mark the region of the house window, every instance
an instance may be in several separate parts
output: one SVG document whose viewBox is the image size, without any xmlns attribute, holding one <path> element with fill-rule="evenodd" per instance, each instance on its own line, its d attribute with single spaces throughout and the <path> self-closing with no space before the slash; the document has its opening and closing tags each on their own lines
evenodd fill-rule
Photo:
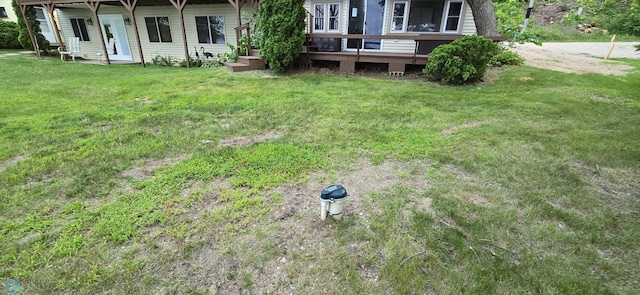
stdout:
<svg viewBox="0 0 640 295">
<path fill-rule="evenodd" d="M 0 18 L 8 18 L 7 12 L 6 11 L 4 7 L 0 7 Z"/>
<path fill-rule="evenodd" d="M 196 24 L 199 43 L 216 44 L 225 44 L 224 17 L 222 16 L 196 16 L 195 18 Z"/>
<path fill-rule="evenodd" d="M 444 10 L 444 1 L 440 0 L 436 1 L 420 0 L 412 0 L 410 6 L 410 10 L 407 28 L 407 31 L 414 32 L 439 32 L 441 26 L 443 10 Z"/>
<path fill-rule="evenodd" d="M 328 30 L 331 31 L 338 31 L 339 29 L 339 22 L 340 4 L 338 3 L 332 3 L 330 4 L 329 5 L 329 16 L 328 14 L 329 20 L 329 25 Z"/>
<path fill-rule="evenodd" d="M 462 9 L 462 2 L 449 2 L 448 4 L 446 21 L 445 26 L 445 32 L 457 32 L 458 30 L 458 26 L 460 21 Z"/>
<path fill-rule="evenodd" d="M 325 29 L 324 25 L 325 23 L 325 12 L 326 4 L 315 4 L 314 7 L 314 30 L 317 31 L 324 31 Z"/>
<path fill-rule="evenodd" d="M 340 3 L 332 3 L 328 4 L 324 3 L 318 3 L 314 5 L 314 31 L 339 31 L 339 23 Z M 325 10 L 328 6 L 329 11 Z M 328 26 L 328 30 L 326 29 Z"/>
<path fill-rule="evenodd" d="M 405 29 L 405 18 L 407 6 L 407 2 L 403 1 L 404 2 L 394 2 L 393 5 L 393 9 L 392 24 L 391 31 L 394 32 L 403 32 Z"/>
<path fill-rule="evenodd" d="M 170 28 L 169 17 L 145 17 L 145 21 L 147 29 L 150 42 L 161 42 L 165 43 L 172 42 L 171 32 Z"/>
<path fill-rule="evenodd" d="M 80 41 L 90 41 L 88 34 L 87 28 L 85 22 L 85 20 L 80 18 L 81 19 L 70 19 L 72 27 L 74 34 L 74 36 L 79 38 Z"/>
</svg>

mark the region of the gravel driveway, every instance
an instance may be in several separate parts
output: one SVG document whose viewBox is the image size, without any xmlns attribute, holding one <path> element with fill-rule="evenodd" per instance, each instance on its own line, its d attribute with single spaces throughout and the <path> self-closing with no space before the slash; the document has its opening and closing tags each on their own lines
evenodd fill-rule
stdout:
<svg viewBox="0 0 640 295">
<path fill-rule="evenodd" d="M 516 44 L 515 51 L 524 57 L 526 65 L 571 73 L 595 73 L 619 75 L 626 75 L 633 67 L 623 62 L 608 60 L 603 60 L 611 46 L 611 43 L 603 42 L 567 42 L 565 43 L 543 43 L 542 47 L 531 43 L 521 44 Z M 634 46 L 640 43 L 640 42 L 615 42 L 615 46 L 609 58 L 629 58 L 640 59 L 640 51 L 636 51 Z"/>
</svg>

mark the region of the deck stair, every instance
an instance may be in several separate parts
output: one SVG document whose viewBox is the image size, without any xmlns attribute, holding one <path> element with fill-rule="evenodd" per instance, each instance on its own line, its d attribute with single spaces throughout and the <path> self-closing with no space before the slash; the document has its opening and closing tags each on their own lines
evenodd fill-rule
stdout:
<svg viewBox="0 0 640 295">
<path fill-rule="evenodd" d="M 261 59 L 257 56 L 238 56 L 238 62 L 235 63 L 231 62 L 225 62 L 224 65 L 233 72 L 237 72 L 257 70 L 262 70 L 266 69 L 265 61 Z"/>
</svg>

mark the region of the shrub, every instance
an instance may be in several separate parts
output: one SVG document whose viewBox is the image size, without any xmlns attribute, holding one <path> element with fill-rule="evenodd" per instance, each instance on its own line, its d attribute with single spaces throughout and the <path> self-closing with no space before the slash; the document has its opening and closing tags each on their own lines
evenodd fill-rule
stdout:
<svg viewBox="0 0 640 295">
<path fill-rule="evenodd" d="M 500 48 L 498 44 L 489 39 L 478 36 L 467 36 L 447 44 L 438 46 L 430 53 L 428 63 L 423 72 L 432 80 L 437 81 L 441 81 L 446 84 L 463 85 L 461 84 L 472 83 L 481 80 L 490 62 L 494 56 L 500 53 Z"/>
<path fill-rule="evenodd" d="M 19 33 L 19 29 L 18 24 L 12 22 L 0 20 L 0 48 L 5 49 L 21 49 L 22 47 L 18 39 Z"/>
<path fill-rule="evenodd" d="M 167 66 L 165 67 L 177 66 L 179 63 L 179 61 L 171 56 L 163 56 L 157 55 L 152 58 L 152 59 L 151 63 L 147 63 L 154 66 Z"/>
<path fill-rule="evenodd" d="M 517 65 L 521 65 L 525 62 L 524 61 L 523 57 L 518 54 L 517 53 L 506 50 L 504 50 L 504 51 L 494 56 L 491 60 L 490 64 L 493 66 L 514 65 L 519 66 Z"/>
<path fill-rule="evenodd" d="M 39 22 L 36 18 L 35 8 L 32 6 L 28 6 L 25 12 L 27 19 L 31 27 L 32 31 L 36 38 L 37 43 L 40 50 L 48 51 L 50 48 L 50 44 L 48 40 L 42 35 L 40 26 Z M 12 5 L 16 13 L 18 26 L 19 26 L 19 35 L 18 39 L 23 48 L 29 50 L 33 49 L 32 42 L 23 17 L 19 7 L 15 0 L 13 0 Z"/>
<path fill-rule="evenodd" d="M 292 65 L 294 60 L 300 53 L 305 40 L 305 22 L 306 12 L 303 6 L 303 2 L 299 0 L 271 0 L 267 1 L 262 1 L 259 8 L 257 25 L 258 29 L 261 33 L 259 42 L 260 46 L 260 57 L 268 63 L 269 67 L 277 71 L 284 71 Z"/>
</svg>

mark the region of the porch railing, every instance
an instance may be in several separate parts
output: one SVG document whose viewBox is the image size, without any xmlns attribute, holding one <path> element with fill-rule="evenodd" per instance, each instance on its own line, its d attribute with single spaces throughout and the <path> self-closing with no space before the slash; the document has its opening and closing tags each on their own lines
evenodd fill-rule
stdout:
<svg viewBox="0 0 640 295">
<path fill-rule="evenodd" d="M 242 25 L 235 28 L 237 38 L 236 43 L 237 47 L 236 48 L 236 53 L 239 57 L 242 53 L 247 56 L 251 55 L 252 51 L 251 40 L 251 25 L 250 23 L 246 23 Z M 245 31 L 246 31 L 247 41 L 246 39 L 247 45 L 245 49 L 245 52 L 241 52 L 242 48 L 242 40 L 244 32 Z"/>
<path fill-rule="evenodd" d="M 320 38 L 329 38 L 338 39 L 355 40 L 357 41 L 356 52 L 357 57 L 359 60 L 360 52 L 360 48 L 364 39 L 375 39 L 398 40 L 411 40 L 415 42 L 413 57 L 414 63 L 418 53 L 418 46 L 421 41 L 451 41 L 465 37 L 461 34 L 416 34 L 412 35 L 408 34 L 397 35 L 399 34 L 375 35 L 353 34 L 328 33 L 307 33 L 307 39 Z M 508 38 L 502 36 L 491 36 L 487 38 L 497 42 L 504 41 Z"/>
</svg>

